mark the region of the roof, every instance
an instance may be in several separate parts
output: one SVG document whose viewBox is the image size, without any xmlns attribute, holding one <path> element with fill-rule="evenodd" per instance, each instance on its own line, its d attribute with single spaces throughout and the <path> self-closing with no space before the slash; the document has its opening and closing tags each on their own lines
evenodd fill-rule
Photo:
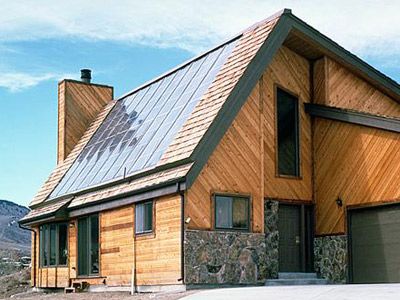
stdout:
<svg viewBox="0 0 400 300">
<path fill-rule="evenodd" d="M 360 75 L 379 86 L 383 90 L 400 101 L 400 86 L 293 15 L 290 10 L 286 9 L 254 25 L 226 42 L 147 83 L 108 105 L 99 115 L 74 149 L 63 163 L 59 165 L 31 203 L 32 208 L 46 206 L 66 198 L 74 198 L 69 204 L 69 210 L 115 196 L 121 193 L 135 194 L 145 187 L 155 187 L 167 183 L 184 182 L 189 188 L 237 114 L 260 77 L 278 50 L 291 33 L 297 32 L 334 58 L 355 69 Z"/>
</svg>

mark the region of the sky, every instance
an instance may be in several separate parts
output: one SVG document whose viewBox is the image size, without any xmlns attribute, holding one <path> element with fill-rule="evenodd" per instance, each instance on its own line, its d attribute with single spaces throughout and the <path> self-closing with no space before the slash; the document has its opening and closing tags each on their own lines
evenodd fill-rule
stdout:
<svg viewBox="0 0 400 300">
<path fill-rule="evenodd" d="M 18 1 L 0 0 L 0 199 L 7 199 L 26 206 L 56 165 L 57 119 L 57 82 L 64 78 L 79 79 L 79 69 L 92 68 L 93 82 L 114 86 L 115 96 L 120 96 L 144 82 L 221 42 L 253 24 L 284 8 L 291 8 L 294 14 L 399 83 L 400 81 L 400 20 L 398 16 L 400 1 L 350 1 L 281 1 L 273 0 L 171 1 L 167 0 L 151 1 L 122 0 L 116 1 L 91 0 L 65 1 L 52 0 Z"/>
</svg>

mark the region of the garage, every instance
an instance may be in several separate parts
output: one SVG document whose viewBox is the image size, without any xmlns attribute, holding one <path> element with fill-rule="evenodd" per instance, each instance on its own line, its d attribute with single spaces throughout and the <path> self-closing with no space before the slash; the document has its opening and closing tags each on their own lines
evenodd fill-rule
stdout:
<svg viewBox="0 0 400 300">
<path fill-rule="evenodd" d="M 371 208 L 349 210 L 349 226 L 350 274 L 350 280 L 354 283 L 389 283 L 400 282 L 400 204 L 395 205 L 389 205 Z"/>
</svg>

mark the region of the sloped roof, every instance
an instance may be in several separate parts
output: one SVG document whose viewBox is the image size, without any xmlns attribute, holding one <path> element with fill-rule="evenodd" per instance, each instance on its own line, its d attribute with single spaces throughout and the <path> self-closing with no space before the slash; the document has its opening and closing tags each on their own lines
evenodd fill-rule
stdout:
<svg viewBox="0 0 400 300">
<path fill-rule="evenodd" d="M 184 181 L 187 187 L 191 185 L 239 111 L 259 78 L 285 40 L 291 32 L 299 32 L 332 57 L 357 70 L 360 74 L 400 101 L 400 89 L 399 85 L 294 16 L 286 9 L 250 27 L 234 38 L 137 89 L 106 107 L 62 165 L 58 166 L 38 194 L 31 203 L 33 207 L 45 201 L 53 202 L 66 197 L 75 197 L 70 204 L 71 208 L 105 199 L 123 192 L 136 192 L 144 186 L 157 186 L 166 182 Z M 163 115 L 163 122 L 154 121 L 157 115 Z"/>
</svg>

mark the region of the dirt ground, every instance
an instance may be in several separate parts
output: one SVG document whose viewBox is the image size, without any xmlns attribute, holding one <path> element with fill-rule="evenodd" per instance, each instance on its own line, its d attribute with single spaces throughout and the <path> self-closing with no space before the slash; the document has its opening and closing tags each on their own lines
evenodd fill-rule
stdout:
<svg viewBox="0 0 400 300">
<path fill-rule="evenodd" d="M 146 293 L 133 295 L 133 296 L 128 293 L 118 292 L 94 293 L 83 293 L 65 294 L 61 292 L 55 293 L 34 293 L 30 292 L 19 294 L 12 296 L 12 299 L 35 300 L 40 299 L 53 300 L 71 300 L 69 299 L 78 300 L 119 300 L 145 300 L 149 299 L 166 300 L 175 300 L 194 293 L 197 291 L 193 291 L 180 292 L 175 293 L 171 292 L 165 293 Z"/>
</svg>

